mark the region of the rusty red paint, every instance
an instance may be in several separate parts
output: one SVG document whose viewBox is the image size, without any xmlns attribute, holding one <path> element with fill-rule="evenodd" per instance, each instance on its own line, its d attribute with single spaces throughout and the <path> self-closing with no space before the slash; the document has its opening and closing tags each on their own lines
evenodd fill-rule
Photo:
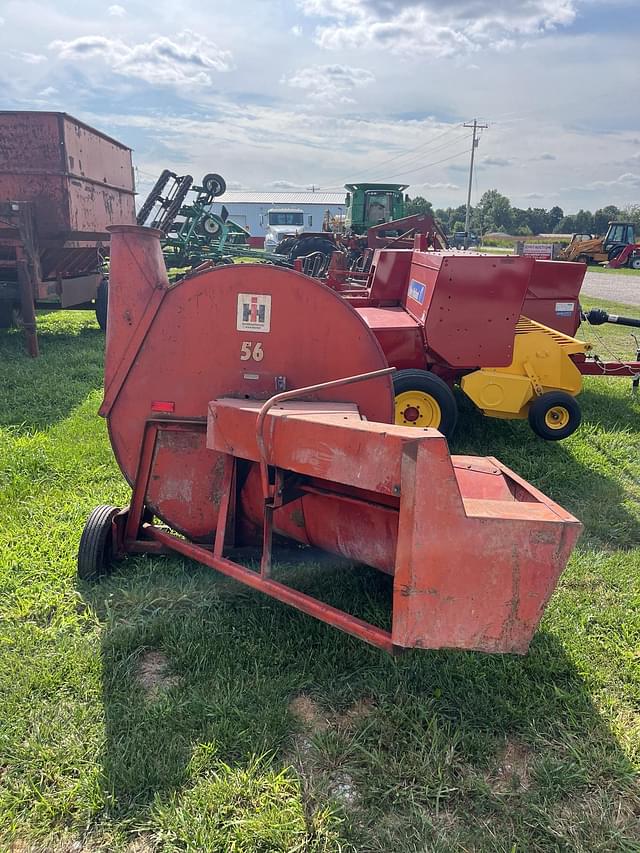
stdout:
<svg viewBox="0 0 640 853">
<path fill-rule="evenodd" d="M 114 453 L 134 491 L 126 522 L 116 524 L 121 550 L 137 553 L 164 547 L 194 559 L 384 649 L 450 647 L 496 652 L 524 652 L 581 529 L 577 520 L 494 459 L 450 456 L 445 438 L 437 432 L 391 425 L 393 393 L 388 374 L 337 386 L 306 388 L 347 376 L 384 370 L 388 364 L 367 319 L 327 287 L 294 272 L 247 265 L 203 271 L 169 288 L 162 262 L 158 234 L 142 228 L 114 228 L 103 414 L 107 416 Z M 384 631 L 271 579 L 271 543 L 274 533 L 372 566 L 394 577 L 391 631 Z M 262 542 L 261 572 L 249 570 L 223 555 L 225 547 Z M 143 522 L 145 508 L 152 511 L 186 539 Z M 175 413 L 148 417 L 154 401 L 175 401 Z M 283 381 L 303 399 L 283 400 L 276 392 Z M 269 464 L 260 478 L 260 460 Z"/>
</svg>

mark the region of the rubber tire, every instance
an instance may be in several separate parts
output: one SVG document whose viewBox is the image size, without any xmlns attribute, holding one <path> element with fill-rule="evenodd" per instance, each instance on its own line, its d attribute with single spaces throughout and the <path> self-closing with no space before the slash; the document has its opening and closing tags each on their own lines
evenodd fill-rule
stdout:
<svg viewBox="0 0 640 853">
<path fill-rule="evenodd" d="M 77 571 L 78 577 L 84 580 L 93 580 L 108 573 L 113 559 L 113 551 L 111 533 L 112 519 L 121 510 L 110 505 L 100 505 L 91 512 L 84 527 L 80 540 L 77 559 Z"/>
<path fill-rule="evenodd" d="M 435 374 L 429 371 L 417 369 L 404 369 L 392 374 L 394 397 L 401 393 L 414 390 L 425 392 L 434 398 L 440 407 L 442 418 L 438 430 L 448 438 L 452 436 L 456 428 L 458 416 L 458 407 L 453 391 L 447 383 Z"/>
<path fill-rule="evenodd" d="M 633 256 L 629 259 L 628 264 L 629 268 L 636 270 L 640 270 L 640 256 Z"/>
<path fill-rule="evenodd" d="M 108 279 L 102 278 L 98 285 L 95 302 L 95 313 L 98 324 L 102 331 L 106 331 L 107 323 L 108 301 Z"/>
<path fill-rule="evenodd" d="M 528 415 L 529 424 L 533 432 L 540 437 L 548 441 L 557 441 L 566 438 L 575 432 L 581 422 L 582 416 L 580 408 L 574 397 L 563 391 L 551 391 L 543 394 L 531 403 Z M 549 409 L 559 405 L 567 409 L 569 413 L 569 423 L 563 428 L 558 430 L 550 429 L 545 422 L 545 417 Z"/>
<path fill-rule="evenodd" d="M 161 197 L 162 192 L 172 174 L 169 169 L 165 169 L 159 177 L 137 215 L 136 223 L 143 227 L 147 219 L 155 204 Z"/>
<path fill-rule="evenodd" d="M 213 173 L 208 173 L 202 180 L 202 187 L 214 197 L 222 196 L 226 191 L 226 182 L 220 175 Z"/>
<path fill-rule="evenodd" d="M 611 261 L 617 257 L 623 252 L 626 247 L 623 243 L 618 245 L 614 245 L 608 252 L 608 261 Z"/>
<path fill-rule="evenodd" d="M 576 262 L 580 262 L 585 263 L 588 267 L 591 262 L 591 257 L 587 255 L 581 254 L 576 258 Z"/>
</svg>

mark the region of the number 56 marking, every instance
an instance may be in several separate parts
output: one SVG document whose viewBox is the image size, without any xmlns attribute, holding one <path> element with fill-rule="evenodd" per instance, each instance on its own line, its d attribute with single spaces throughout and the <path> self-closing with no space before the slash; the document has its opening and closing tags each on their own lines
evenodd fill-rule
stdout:
<svg viewBox="0 0 640 853">
<path fill-rule="evenodd" d="M 241 347 L 240 361 L 247 361 L 251 359 L 259 363 L 264 357 L 264 353 L 261 341 L 253 344 L 249 341 L 243 341 Z"/>
</svg>

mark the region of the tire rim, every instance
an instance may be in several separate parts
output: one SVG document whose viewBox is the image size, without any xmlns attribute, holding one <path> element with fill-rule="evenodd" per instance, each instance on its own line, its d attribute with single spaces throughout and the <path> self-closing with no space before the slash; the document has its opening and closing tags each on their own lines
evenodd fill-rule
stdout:
<svg viewBox="0 0 640 853">
<path fill-rule="evenodd" d="M 569 424 L 570 416 L 569 410 L 562 406 L 555 406 L 550 408 L 545 415 L 545 424 L 549 429 L 558 430 L 565 428 Z"/>
<path fill-rule="evenodd" d="M 439 428 L 442 418 L 442 414 L 440 406 L 435 398 L 426 392 L 414 390 L 401 393 L 395 396 L 395 423 L 399 425 L 421 427 L 430 427 Z"/>
</svg>

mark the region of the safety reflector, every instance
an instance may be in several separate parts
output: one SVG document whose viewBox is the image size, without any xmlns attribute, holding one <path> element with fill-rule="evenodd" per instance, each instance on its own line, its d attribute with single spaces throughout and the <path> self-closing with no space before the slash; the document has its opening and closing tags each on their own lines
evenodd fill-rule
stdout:
<svg viewBox="0 0 640 853">
<path fill-rule="evenodd" d="M 151 410 L 155 412 L 166 413 L 173 413 L 175 410 L 175 402 L 169 401 L 152 401 L 151 406 Z"/>
</svg>

